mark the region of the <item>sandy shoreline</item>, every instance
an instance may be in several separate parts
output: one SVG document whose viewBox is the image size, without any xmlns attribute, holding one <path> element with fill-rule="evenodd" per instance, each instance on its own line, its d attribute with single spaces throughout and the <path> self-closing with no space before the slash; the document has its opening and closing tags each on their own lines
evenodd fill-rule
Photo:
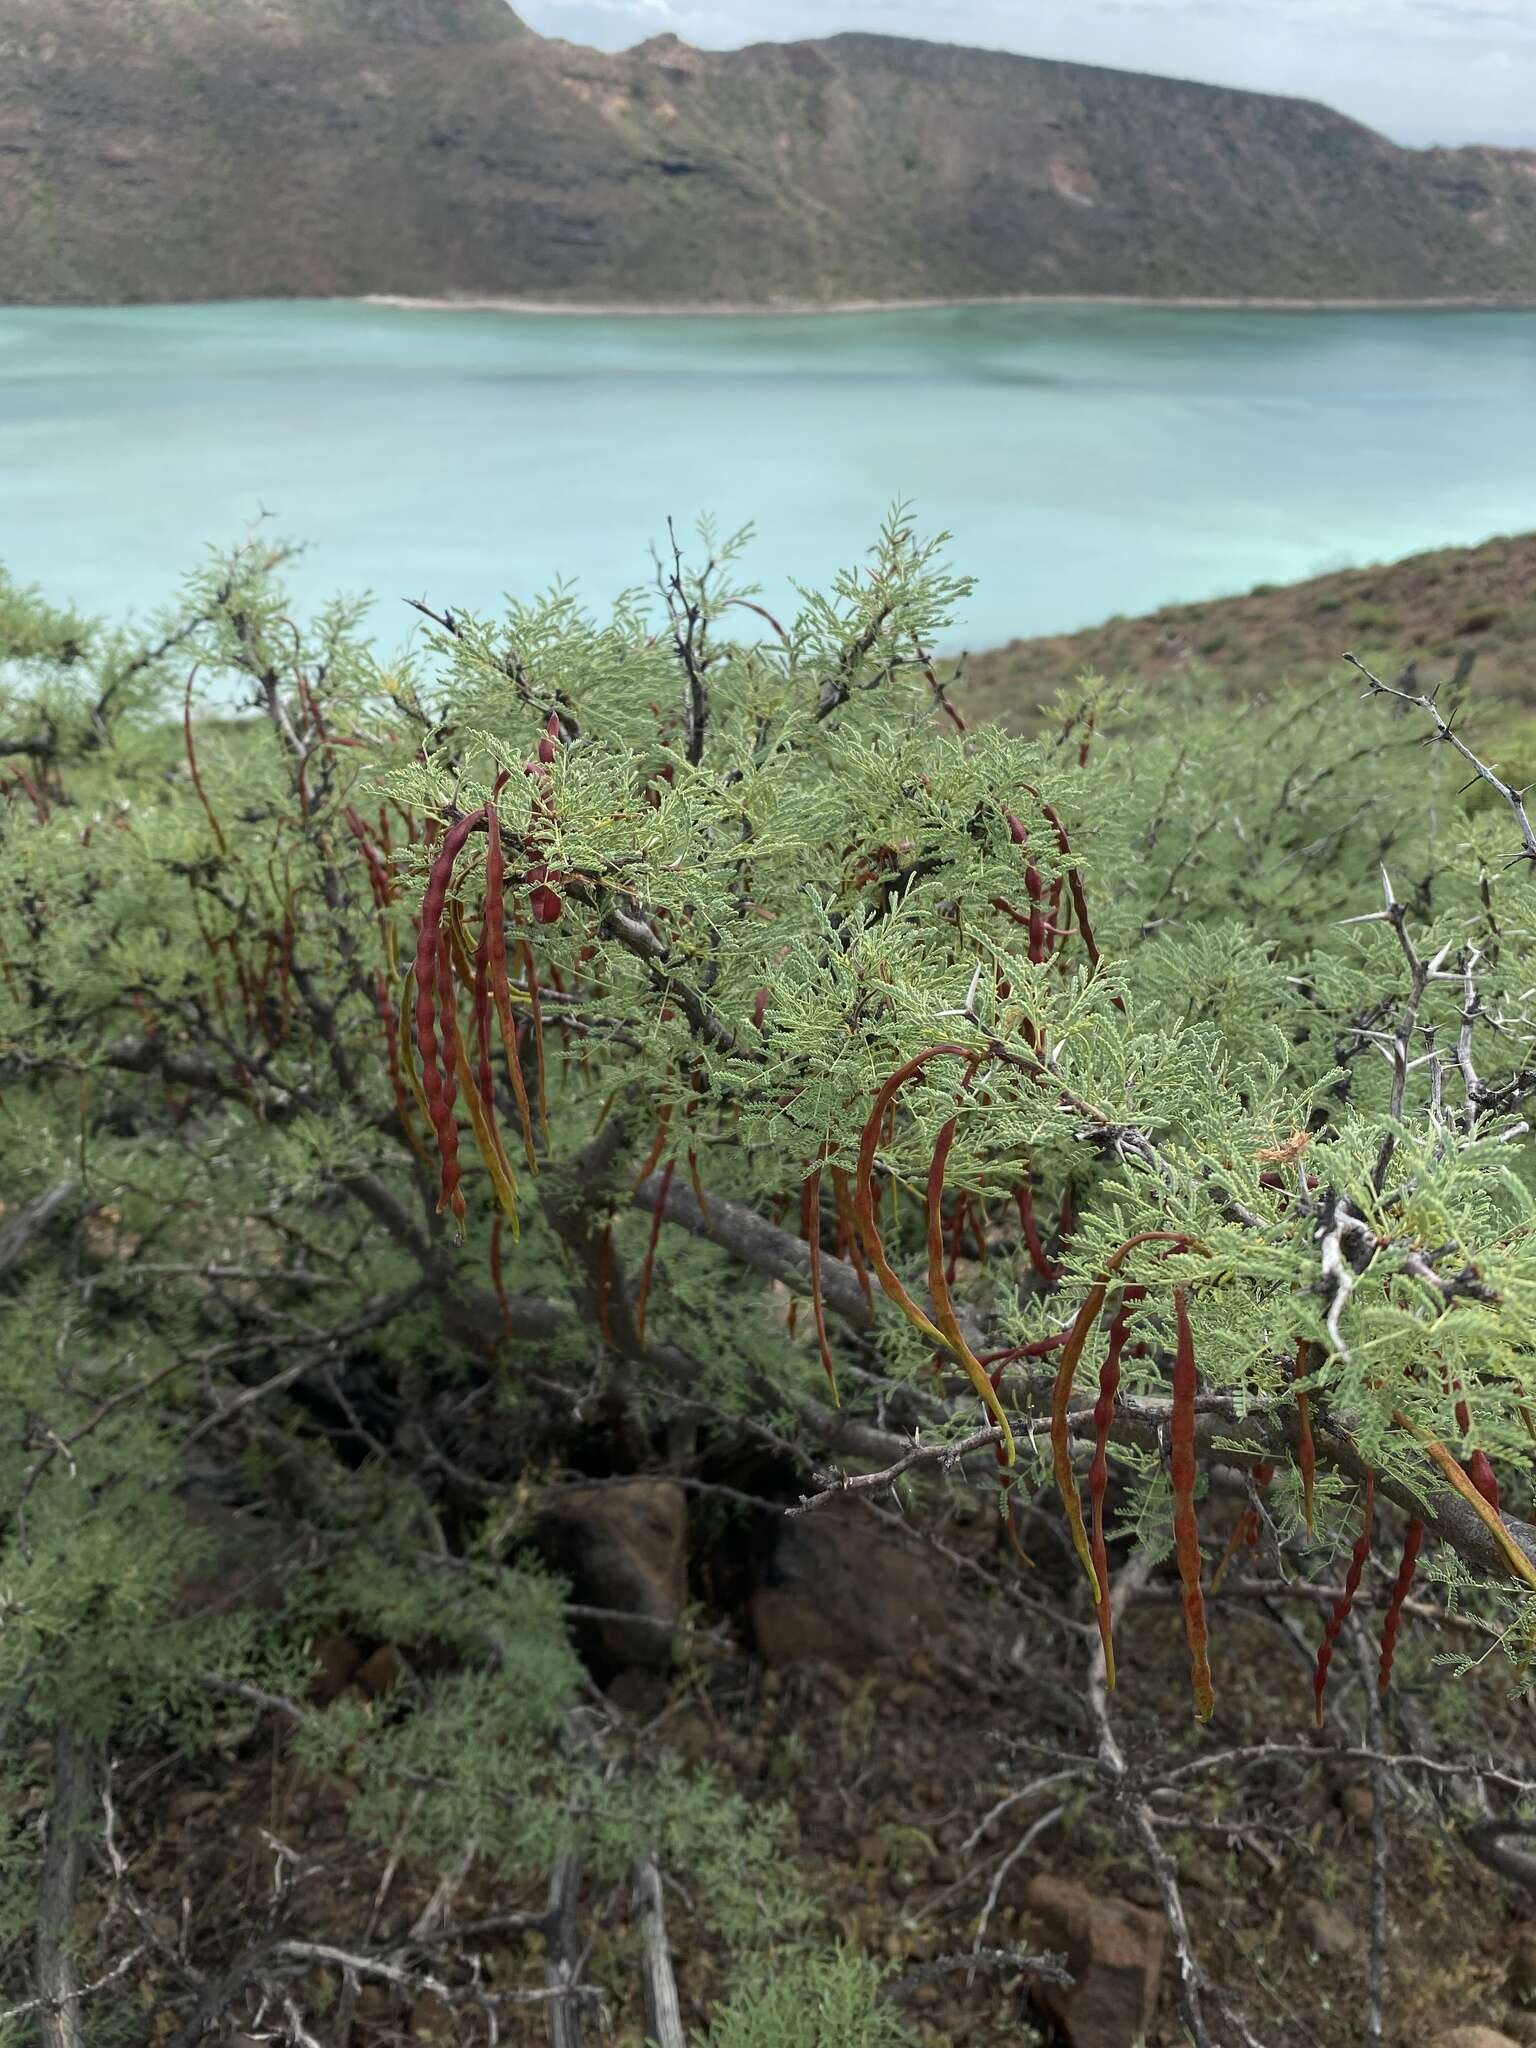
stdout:
<svg viewBox="0 0 1536 2048">
<path fill-rule="evenodd" d="M 815 317 L 992 306 L 1031 305 L 1045 307 L 1098 306 L 1186 311 L 1349 312 L 1515 311 L 1536 309 L 1536 294 L 1518 297 L 1454 297 L 1407 299 L 1316 299 L 1186 297 L 1166 298 L 1126 295 L 1018 295 L 821 302 L 709 302 L 687 303 L 627 302 L 577 303 L 481 295 L 412 296 L 397 294 L 367 294 L 350 302 L 386 308 L 438 312 L 491 312 L 529 316 L 683 318 Z"/>
</svg>

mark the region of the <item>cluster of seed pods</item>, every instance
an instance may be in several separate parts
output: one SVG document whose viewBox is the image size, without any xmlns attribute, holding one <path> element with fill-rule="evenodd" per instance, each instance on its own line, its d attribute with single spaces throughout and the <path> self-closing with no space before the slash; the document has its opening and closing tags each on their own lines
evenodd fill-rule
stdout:
<svg viewBox="0 0 1536 2048">
<path fill-rule="evenodd" d="M 500 1036 L 529 1172 L 537 1173 L 535 1118 L 522 1068 L 523 1032 L 513 1014 L 507 938 L 506 857 L 496 800 L 508 778 L 501 773 L 487 802 L 454 821 L 442 835 L 431 860 L 410 976 L 409 1044 L 416 1058 L 407 1056 L 383 977 L 376 985 L 376 1001 L 384 1028 L 391 1081 L 402 1126 L 416 1149 L 404 1084 L 407 1078 L 436 1141 L 440 1208 L 462 1225 L 465 1215 L 457 1113 L 462 1103 L 498 1204 L 492 1267 L 499 1274 L 502 1223 L 517 1229 L 516 1180 L 498 1128 L 493 1037 Z M 397 897 L 397 884 L 384 852 L 349 805 L 343 815 L 360 847 L 392 971 L 396 961 L 394 930 L 384 914 Z M 484 891 L 479 927 L 472 946 L 461 907 L 449 900 L 457 863 L 473 834 L 486 836 Z M 517 940 L 517 955 L 534 1051 L 538 1110 L 547 1139 L 543 1023 L 536 963 L 527 940 Z M 528 914 L 536 926 L 556 923 L 564 912 L 555 874 L 536 859 L 524 870 Z M 560 718 L 552 712 L 525 772 L 539 784 L 533 816 L 547 815 L 550 771 L 560 742 Z M 470 1040 L 459 1031 L 457 986 L 469 993 Z"/>
<path fill-rule="evenodd" d="M 563 912 L 563 902 L 557 887 L 560 878 L 545 864 L 536 862 L 528 871 L 530 914 L 537 925 L 549 925 L 558 922 Z M 525 764 L 524 771 L 541 786 L 535 801 L 535 814 L 543 808 L 551 767 L 557 756 L 561 728 L 558 713 L 551 711 L 533 762 Z"/>
</svg>

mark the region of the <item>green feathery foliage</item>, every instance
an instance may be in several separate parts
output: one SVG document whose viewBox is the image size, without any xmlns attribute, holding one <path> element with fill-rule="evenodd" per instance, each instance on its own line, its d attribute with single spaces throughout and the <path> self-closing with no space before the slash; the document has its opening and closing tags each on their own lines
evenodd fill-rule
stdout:
<svg viewBox="0 0 1536 2048">
<path fill-rule="evenodd" d="M 1470 805 L 1412 713 L 1337 690 L 1186 709 L 1164 730 L 1091 678 L 1063 701 L 1042 739 L 959 730 L 925 655 L 964 588 L 898 510 L 862 564 L 778 623 L 735 578 L 741 535 L 594 620 L 563 590 L 492 620 L 444 612 L 409 656 L 381 660 L 353 603 L 295 623 L 274 548 L 212 561 L 147 635 L 108 634 L 0 585 L 0 1061 L 7 1174 L 0 1228 L 0 1703 L 21 1745 L 66 1724 L 106 1755 L 147 1739 L 213 1743 L 277 1699 L 305 1764 L 357 1779 L 356 1827 L 447 1862 L 468 1837 L 509 1873 L 574 1855 L 604 1875 L 658 1845 L 747 1953 L 804 1918 L 776 1863 L 777 1820 L 656 1755 L 621 1757 L 582 1729 L 560 1594 L 529 1549 L 538 1482 L 595 1417 L 643 1468 L 670 1427 L 759 1430 L 815 1467 L 829 1438 L 828 1370 L 854 1413 L 920 1417 L 925 1444 L 999 1443 L 1003 1501 L 1056 1473 L 1097 1595 L 1075 1470 L 1117 1309 L 1130 1335 L 1104 1453 L 1126 1485 L 1112 1541 L 1178 1549 L 1201 1713 L 1197 1462 L 1219 1453 L 1269 1475 L 1276 1528 L 1348 1550 L 1364 1477 L 1443 1540 L 1431 1568 L 1518 1658 L 1536 1641 L 1527 1539 L 1536 1272 L 1531 882 L 1507 808 Z M 803 2001 L 783 1976 L 750 1980 L 709 2038 L 728 2047 L 802 2039 L 785 1999 L 841 2014 L 839 2039 L 896 2039 L 856 1959 L 813 1960 Z M 414 1683 L 390 1705 L 305 1705 L 313 1640 L 339 1627 L 421 1652 Z M 266 1600 L 208 1613 L 187 1597 L 213 1516 L 241 1519 L 271 1550 Z M 0 1857 L 0 1940 L 26 1928 L 36 1861 L 15 1831 Z"/>
</svg>

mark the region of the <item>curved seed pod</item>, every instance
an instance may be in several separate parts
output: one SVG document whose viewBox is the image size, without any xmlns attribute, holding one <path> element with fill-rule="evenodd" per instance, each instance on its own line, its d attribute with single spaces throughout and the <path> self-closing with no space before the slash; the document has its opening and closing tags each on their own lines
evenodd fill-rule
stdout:
<svg viewBox="0 0 1536 2048">
<path fill-rule="evenodd" d="M 462 1091 L 477 1151 L 485 1167 L 499 1206 L 512 1227 L 514 1238 L 519 1236 L 520 1228 L 515 1181 L 492 1114 L 488 1112 L 470 1068 L 462 1039 L 455 1033 L 452 1046 L 458 1090 Z M 463 1211 L 461 1194 L 454 1214 L 462 1219 Z"/>
<path fill-rule="evenodd" d="M 219 821 L 210 804 L 201 777 L 194 742 L 191 709 L 191 692 L 199 668 L 195 663 L 186 682 L 184 702 L 183 729 L 185 750 L 191 779 L 200 804 L 207 817 L 221 855 L 227 862 L 230 858 L 229 848 Z M 46 804 L 29 779 L 17 771 L 18 779 L 26 789 L 39 813 L 41 822 L 47 823 L 49 814 Z"/>
<path fill-rule="evenodd" d="M 668 1195 L 675 1170 L 675 1160 L 669 1159 L 663 1169 L 657 1200 L 653 1211 L 646 1250 L 639 1278 L 633 1318 L 638 1339 L 643 1343 L 647 1306 L 653 1278 L 655 1258 Z"/>
<path fill-rule="evenodd" d="M 1170 1430 L 1175 1542 L 1183 1597 L 1186 1636 L 1190 1655 L 1192 1688 L 1197 1719 L 1203 1723 L 1210 1721 L 1215 1702 L 1208 1659 L 1206 1618 L 1200 1582 L 1202 1562 L 1194 1496 L 1196 1470 L 1195 1443 L 1195 1400 L 1198 1376 L 1184 1287 L 1173 1289 L 1177 1333 L 1173 1379 L 1173 1408 Z"/>
<path fill-rule="evenodd" d="M 1466 1469 L 1468 1478 L 1490 1507 L 1497 1513 L 1500 1508 L 1500 1495 L 1498 1482 L 1491 1462 L 1484 1451 L 1479 1448 L 1474 1450 L 1468 1459 Z"/>
<path fill-rule="evenodd" d="M 828 1336 L 821 1278 L 820 1188 L 822 1170 L 818 1165 L 804 1180 L 801 1193 L 801 1233 L 808 1249 L 812 1309 L 820 1359 L 830 1388 L 834 1406 L 840 1406 L 835 1367 Z"/>
<path fill-rule="evenodd" d="M 1128 1330 L 1129 1311 L 1134 1302 L 1145 1298 L 1145 1287 L 1127 1287 L 1123 1292 L 1120 1306 L 1111 1323 L 1105 1359 L 1100 1371 L 1099 1394 L 1094 1408 L 1095 1448 L 1088 1479 L 1092 1519 L 1090 1551 L 1097 1583 L 1096 1618 L 1104 1650 L 1107 1688 L 1113 1691 L 1116 1681 L 1107 1546 L 1104 1535 L 1103 1510 L 1108 1481 L 1107 1445 L 1121 1376 L 1120 1361 Z"/>
<path fill-rule="evenodd" d="M 1054 1286 L 1058 1276 L 1056 1268 L 1045 1254 L 1033 1205 L 1033 1192 L 1031 1182 L 1027 1179 L 1014 1189 L 1014 1198 L 1032 1268 L 1046 1286 Z"/>
<path fill-rule="evenodd" d="M 1429 1438 L 1426 1432 L 1399 1411 L 1393 1411 L 1393 1421 L 1419 1441 L 1453 1487 L 1484 1523 L 1513 1573 L 1529 1585 L 1536 1587 L 1536 1565 L 1514 1538 L 1500 1514 L 1474 1484 L 1465 1470 L 1442 1442 Z"/>
<path fill-rule="evenodd" d="M 854 1184 L 855 1213 L 868 1257 L 883 1290 L 913 1325 L 939 1345 L 949 1348 L 943 1333 L 912 1300 L 887 1260 L 876 1219 L 873 1189 L 874 1162 L 886 1113 L 903 1086 L 933 1058 L 954 1057 L 974 1065 L 977 1056 L 968 1048 L 948 1043 L 927 1049 L 901 1065 L 882 1085 L 866 1120 L 861 1137 Z"/>
<path fill-rule="evenodd" d="M 942 1214 L 942 1195 L 947 1162 L 959 1119 L 952 1115 L 938 1133 L 927 1184 L 928 1229 L 928 1278 L 938 1327 L 1001 1430 L 1003 1462 L 1012 1467 L 1016 1454 L 1012 1431 L 994 1379 L 970 1348 L 955 1313 L 946 1278 Z"/>
<path fill-rule="evenodd" d="M 372 843 L 365 823 L 353 806 L 347 805 L 343 812 L 344 819 L 359 844 L 369 877 L 370 887 L 376 908 L 382 911 L 388 908 L 393 899 L 394 892 L 393 879 L 381 853 Z"/>
<path fill-rule="evenodd" d="M 510 1082 L 519 1115 L 525 1153 L 531 1175 L 538 1174 L 531 1109 L 521 1068 L 518 1034 L 512 1013 L 505 941 L 504 855 L 498 818 L 493 800 L 486 808 L 488 834 L 483 937 L 486 948 L 489 985 Z"/>
<path fill-rule="evenodd" d="M 427 1156 L 416 1130 L 410 1111 L 402 1073 L 400 1040 L 397 1017 L 389 984 L 384 974 L 379 972 L 375 980 L 375 1001 L 386 1039 L 388 1073 L 397 1113 L 409 1148 L 424 1168 L 428 1165 Z"/>
<path fill-rule="evenodd" d="M 524 973 L 533 1026 L 533 1039 L 535 1051 L 536 1089 L 541 1127 L 546 1148 L 550 1143 L 546 1090 L 546 1068 L 542 1014 L 536 966 L 531 947 L 526 940 L 519 940 L 518 952 Z"/>
<path fill-rule="evenodd" d="M 432 1125 L 431 1111 L 411 1053 L 411 996 L 415 970 L 412 966 L 406 970 L 400 998 L 398 1043 L 402 1070 L 423 1117 L 430 1129 Z"/>
<path fill-rule="evenodd" d="M 439 1213 L 448 1207 L 460 1221 L 464 1214 L 463 1196 L 459 1189 L 458 1144 L 454 1115 L 456 1022 L 454 1017 L 450 952 L 442 933 L 444 906 L 456 858 L 484 814 L 483 808 L 458 820 L 445 835 L 433 861 L 422 906 L 415 970 L 417 991 L 415 1009 L 416 1042 L 421 1064 L 421 1086 L 437 1141 L 442 1167 Z M 439 1067 L 438 1023 L 443 1032 L 443 1071 Z"/>
<path fill-rule="evenodd" d="M 1257 1507 L 1248 1507 L 1238 1520 L 1211 1581 L 1211 1590 L 1213 1594 L 1217 1591 L 1232 1560 L 1242 1548 L 1256 1549 L 1260 1540 L 1261 1520 Z M 1253 1466 L 1253 1477 L 1257 1490 L 1262 1493 L 1273 1478 L 1274 1466 L 1261 1460 Z"/>
<path fill-rule="evenodd" d="M 1085 1526 L 1072 1463 L 1069 1409 L 1076 1371 L 1090 1331 L 1103 1306 L 1111 1278 L 1132 1250 L 1148 1242 L 1166 1242 L 1180 1249 L 1206 1249 L 1181 1233 L 1153 1231 L 1142 1233 L 1124 1242 L 1107 1260 L 1104 1272 L 1095 1280 L 1081 1304 L 1062 1351 L 1052 1392 L 1051 1435 L 1054 1473 L 1075 1551 L 1090 1581 L 1096 1607 L 1103 1596 Z"/>
<path fill-rule="evenodd" d="M 1363 1525 L 1361 1534 L 1354 1548 L 1342 1592 L 1327 1622 L 1318 1654 L 1313 1683 L 1317 1728 L 1323 1728 L 1325 1715 L 1325 1697 L 1336 1641 L 1351 1612 L 1371 1545 L 1374 1509 L 1374 1473 L 1367 1476 L 1363 1501 Z"/>
<path fill-rule="evenodd" d="M 435 1102 L 429 1092 L 441 1162 L 441 1183 L 437 1212 L 450 1211 L 461 1230 L 465 1214 L 458 1150 L 458 1129 L 455 1114 L 462 1054 L 457 1022 L 450 944 L 440 937 L 436 953 L 437 979 L 436 1025 L 440 1036 L 441 1069 L 438 1095 Z"/>
<path fill-rule="evenodd" d="M 865 1248 L 883 1290 L 913 1325 L 934 1342 L 960 1358 L 975 1389 L 1002 1432 L 1010 1464 L 1014 1456 L 1011 1426 L 987 1374 L 960 1338 L 959 1345 L 912 1300 L 889 1263 L 875 1216 L 873 1170 L 880 1131 L 900 1089 L 933 1058 L 958 1057 L 973 1071 L 978 1056 L 963 1046 L 947 1043 L 926 1050 L 904 1063 L 881 1085 L 861 1135 L 854 1188 L 855 1215 Z"/>
<path fill-rule="evenodd" d="M 690 1145 L 687 1150 L 687 1163 L 690 1186 L 702 1215 L 707 1221 L 709 1214 L 708 1202 L 699 1171 L 696 1150 Z"/>
<path fill-rule="evenodd" d="M 477 1087 L 487 1114 L 493 1121 L 496 1113 L 491 1047 L 492 1032 L 491 1017 L 492 1006 L 489 976 L 489 923 L 482 917 L 482 924 L 473 959 L 472 1014 L 475 1032 Z"/>
<path fill-rule="evenodd" d="M 655 1169 L 666 1143 L 673 1105 L 669 1102 L 663 1104 L 654 1137 L 645 1159 L 634 1177 L 633 1186 L 637 1188 L 646 1180 Z"/>
<path fill-rule="evenodd" d="M 866 1301 L 872 1305 L 872 1289 L 863 1257 L 851 1190 L 846 1170 L 833 1166 L 830 1170 L 840 1229 L 846 1237 L 846 1255 L 854 1270 Z"/>
<path fill-rule="evenodd" d="M 1316 1454 L 1310 1419 L 1310 1398 L 1307 1392 L 1301 1391 L 1296 1394 L 1298 1425 L 1298 1462 L 1302 1483 L 1304 1520 L 1309 1540 L 1316 1538 L 1314 1521 Z M 1310 1368 L 1310 1355 L 1313 1348 L 1305 1338 L 1298 1342 L 1293 1378 L 1305 1377 Z"/>
<path fill-rule="evenodd" d="M 1389 1686 L 1402 1614 L 1413 1583 L 1424 1530 L 1422 1520 L 1410 1518 L 1406 1529 L 1399 1570 L 1392 1589 L 1382 1627 L 1378 1681 L 1378 1689 L 1384 1693 Z"/>
</svg>

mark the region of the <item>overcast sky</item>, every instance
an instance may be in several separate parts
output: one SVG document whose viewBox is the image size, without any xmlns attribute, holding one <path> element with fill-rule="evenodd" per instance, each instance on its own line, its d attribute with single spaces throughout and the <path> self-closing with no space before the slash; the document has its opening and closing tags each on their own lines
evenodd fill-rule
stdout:
<svg viewBox="0 0 1536 2048">
<path fill-rule="evenodd" d="M 538 32 L 616 49 L 669 29 L 701 47 L 717 48 L 860 29 L 1106 64 L 1324 100 L 1404 143 L 1479 141 L 1536 145 L 1536 0 L 512 0 L 518 12 Z"/>
</svg>

